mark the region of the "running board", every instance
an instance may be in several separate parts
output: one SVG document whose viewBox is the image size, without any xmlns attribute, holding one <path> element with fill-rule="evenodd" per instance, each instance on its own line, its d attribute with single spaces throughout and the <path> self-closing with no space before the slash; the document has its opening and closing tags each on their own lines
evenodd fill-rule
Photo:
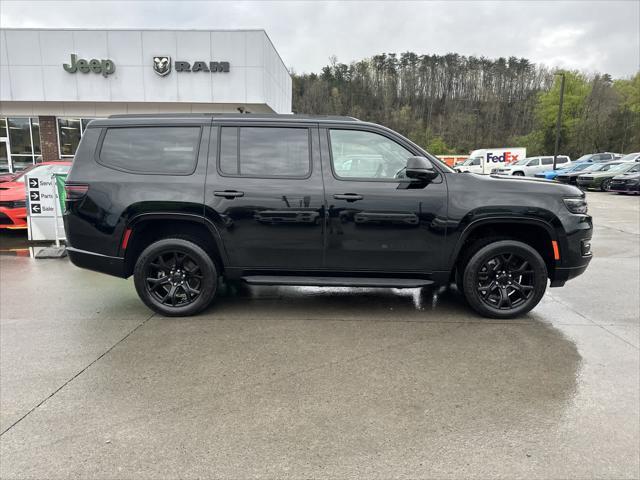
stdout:
<svg viewBox="0 0 640 480">
<path fill-rule="evenodd" d="M 255 275 L 253 276 L 245 276 L 241 279 L 251 285 L 277 285 L 300 286 L 348 287 L 372 287 L 395 288 L 418 288 L 433 285 L 434 281 L 422 279 L 394 278 L 341 277 L 299 276 L 277 276 Z"/>
</svg>

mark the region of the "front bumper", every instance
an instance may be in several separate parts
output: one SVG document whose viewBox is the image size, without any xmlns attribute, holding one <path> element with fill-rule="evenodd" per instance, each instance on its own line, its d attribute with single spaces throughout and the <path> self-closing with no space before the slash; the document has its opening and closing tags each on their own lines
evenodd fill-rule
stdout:
<svg viewBox="0 0 640 480">
<path fill-rule="evenodd" d="M 587 178 L 579 177 L 577 179 L 577 185 L 582 188 L 585 189 L 593 189 L 600 188 L 601 180 L 592 178 L 586 177 Z"/>
<path fill-rule="evenodd" d="M 610 191 L 614 192 L 629 193 L 640 193 L 640 183 L 634 182 L 636 183 L 629 183 L 625 181 L 617 181 L 613 180 L 610 185 Z"/>
<path fill-rule="evenodd" d="M 27 223 L 26 219 L 27 215 L 26 207 L 22 208 L 10 208 L 0 207 L 0 229 L 23 229 L 27 228 Z"/>
<path fill-rule="evenodd" d="M 556 264 L 551 276 L 551 287 L 558 287 L 564 285 L 565 282 L 584 273 L 593 257 L 591 249 L 591 240 L 593 232 L 592 218 L 588 215 L 567 214 L 563 216 L 562 221 L 566 233 L 558 238 L 559 246 L 560 260 Z"/>
</svg>

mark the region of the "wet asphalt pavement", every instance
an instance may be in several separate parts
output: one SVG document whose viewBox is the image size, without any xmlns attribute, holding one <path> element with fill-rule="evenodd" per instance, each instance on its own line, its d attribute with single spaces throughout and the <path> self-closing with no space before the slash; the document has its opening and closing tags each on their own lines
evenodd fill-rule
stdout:
<svg viewBox="0 0 640 480">
<path fill-rule="evenodd" d="M 596 227 L 593 243 L 595 257 L 586 273 L 559 289 L 550 289 L 540 305 L 524 318 L 508 321 L 485 320 L 475 315 L 452 293 L 445 294 L 433 310 L 429 291 L 397 290 L 248 287 L 223 291 L 217 303 L 198 318 L 174 319 L 155 316 L 137 298 L 131 282 L 77 269 L 66 260 L 37 260 L 16 256 L 0 256 L 0 478 L 7 478 L 380 478 L 639 478 L 640 198 L 593 193 L 588 198 Z M 14 235 L 0 238 L 6 245 L 15 243 Z"/>
</svg>

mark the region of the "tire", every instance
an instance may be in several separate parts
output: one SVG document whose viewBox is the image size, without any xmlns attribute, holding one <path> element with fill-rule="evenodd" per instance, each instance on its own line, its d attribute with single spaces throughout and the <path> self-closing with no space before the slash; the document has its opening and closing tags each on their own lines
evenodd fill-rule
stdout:
<svg viewBox="0 0 640 480">
<path fill-rule="evenodd" d="M 601 183 L 600 187 L 601 191 L 606 192 L 610 191 L 610 189 L 611 179 L 606 179 Z"/>
<path fill-rule="evenodd" d="M 525 176 L 524 172 L 518 171 L 513 173 L 513 176 Z"/>
<path fill-rule="evenodd" d="M 536 306 L 544 295 L 547 284 L 547 270 L 545 262 L 538 252 L 527 244 L 513 240 L 499 240 L 480 247 L 470 258 L 464 269 L 462 283 L 465 299 L 474 310 L 483 316 L 490 318 L 505 319 L 517 317 L 528 312 Z"/>
<path fill-rule="evenodd" d="M 166 238 L 157 241 L 146 247 L 137 260 L 134 271 L 134 283 L 139 297 L 150 309 L 164 316 L 174 317 L 195 315 L 208 306 L 214 299 L 218 283 L 218 273 L 210 255 L 191 238 Z"/>
</svg>

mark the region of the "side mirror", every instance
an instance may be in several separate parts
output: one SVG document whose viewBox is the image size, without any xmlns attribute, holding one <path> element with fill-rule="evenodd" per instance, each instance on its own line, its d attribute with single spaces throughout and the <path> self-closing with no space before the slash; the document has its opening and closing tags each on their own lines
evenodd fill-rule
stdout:
<svg viewBox="0 0 640 480">
<path fill-rule="evenodd" d="M 438 177 L 438 172 L 434 168 L 430 160 L 424 157 L 418 156 L 414 156 L 407 159 L 406 176 L 409 178 L 427 183 Z"/>
</svg>

